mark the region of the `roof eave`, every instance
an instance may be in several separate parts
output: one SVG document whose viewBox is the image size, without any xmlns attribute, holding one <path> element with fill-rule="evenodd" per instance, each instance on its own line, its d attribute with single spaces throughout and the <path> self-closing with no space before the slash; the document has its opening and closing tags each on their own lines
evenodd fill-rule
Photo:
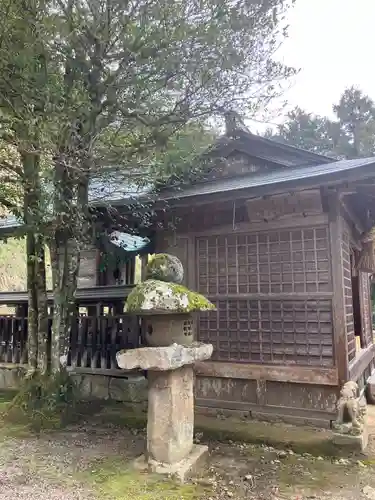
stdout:
<svg viewBox="0 0 375 500">
<path fill-rule="evenodd" d="M 281 181 L 276 183 L 246 187 L 240 187 L 233 189 L 209 193 L 191 194 L 165 193 L 165 195 L 158 198 L 157 202 L 162 203 L 168 202 L 169 205 L 183 205 L 190 204 L 195 199 L 199 204 L 202 200 L 206 201 L 219 199 L 218 200 L 223 201 L 235 198 L 243 198 L 253 195 L 254 193 L 258 196 L 281 193 L 286 192 L 291 189 L 296 189 L 300 190 L 308 188 L 310 189 L 328 185 L 333 186 L 372 178 L 375 184 L 375 159 L 374 163 L 368 164 L 351 170 L 325 173 L 308 178 Z"/>
</svg>

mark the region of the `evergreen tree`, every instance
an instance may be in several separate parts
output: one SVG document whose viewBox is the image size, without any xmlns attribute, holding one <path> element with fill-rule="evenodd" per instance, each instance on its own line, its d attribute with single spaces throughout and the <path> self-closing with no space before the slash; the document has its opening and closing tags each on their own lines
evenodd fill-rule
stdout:
<svg viewBox="0 0 375 500">
<path fill-rule="evenodd" d="M 266 131 L 266 136 L 284 143 L 336 158 L 353 158 L 366 157 L 375 155 L 375 105 L 371 99 L 358 89 L 352 87 L 345 90 L 337 104 L 332 107 L 336 116 L 334 120 L 307 112 L 298 107 L 289 113 L 286 122 L 279 126 L 275 134 L 271 129 Z"/>
</svg>

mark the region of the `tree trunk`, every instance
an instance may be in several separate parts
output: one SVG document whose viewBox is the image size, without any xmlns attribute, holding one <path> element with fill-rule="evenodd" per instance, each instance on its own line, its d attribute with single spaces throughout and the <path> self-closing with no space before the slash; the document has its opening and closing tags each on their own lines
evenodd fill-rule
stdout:
<svg viewBox="0 0 375 500">
<path fill-rule="evenodd" d="M 28 346 L 29 368 L 30 375 L 38 370 L 44 374 L 48 369 L 50 357 L 48 351 L 48 320 L 45 266 L 44 240 L 41 228 L 42 219 L 40 211 L 41 199 L 40 172 L 39 157 L 34 154 L 23 153 L 22 158 L 24 170 L 24 214 L 27 231 L 26 239 L 27 261 L 28 316 Z"/>
<path fill-rule="evenodd" d="M 28 231 L 26 239 L 27 259 L 27 279 L 28 301 L 28 356 L 29 372 L 33 373 L 37 370 L 38 358 L 38 308 L 36 296 L 35 281 L 35 265 L 34 261 L 35 255 L 35 241 L 34 234 Z"/>
<path fill-rule="evenodd" d="M 56 227 L 54 236 L 51 241 L 51 258 L 53 278 L 54 308 L 54 313 L 52 331 L 52 347 L 53 371 L 59 370 L 61 366 L 66 364 L 69 352 L 69 348 L 72 325 L 77 312 L 76 305 L 76 297 L 77 281 L 80 263 L 80 250 L 86 239 L 87 197 L 87 182 L 82 182 L 82 174 L 80 168 L 72 168 L 67 158 L 62 155 L 60 159 L 56 159 L 55 166 L 55 191 L 54 208 L 56 215 Z M 71 178 L 73 170 L 75 178 Z"/>
<path fill-rule="evenodd" d="M 79 243 L 78 239 L 70 238 L 64 241 L 54 242 L 51 246 L 51 259 L 53 274 L 54 314 L 52 326 L 52 367 L 53 371 L 58 371 L 60 367 L 66 365 L 69 351 L 70 338 L 72 325 L 76 312 L 75 296 L 77 285 L 77 280 L 80 258 Z"/>
<path fill-rule="evenodd" d="M 48 323 L 48 306 L 46 286 L 45 255 L 45 245 L 44 240 L 41 236 L 37 238 L 37 259 L 35 263 L 36 271 L 36 279 L 35 283 L 38 311 L 38 371 L 44 374 L 50 372 L 51 364 L 51 358 Z"/>
</svg>

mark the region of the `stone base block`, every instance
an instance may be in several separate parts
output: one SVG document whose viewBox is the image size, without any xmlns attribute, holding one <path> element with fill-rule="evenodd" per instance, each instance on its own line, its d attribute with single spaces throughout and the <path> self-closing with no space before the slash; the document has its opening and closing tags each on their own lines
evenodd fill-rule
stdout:
<svg viewBox="0 0 375 500">
<path fill-rule="evenodd" d="M 366 449 L 368 442 L 368 431 L 366 427 L 361 434 L 356 436 L 348 434 L 334 433 L 332 441 L 336 445 L 340 447 L 344 447 L 352 451 L 362 452 Z"/>
<path fill-rule="evenodd" d="M 192 450 L 189 455 L 177 463 L 171 464 L 165 464 L 151 460 L 147 461 L 144 455 L 135 460 L 134 464 L 135 470 L 148 471 L 157 474 L 169 476 L 175 479 L 182 484 L 187 480 L 192 477 L 204 466 L 208 452 L 208 447 L 203 445 L 194 445 Z"/>
</svg>

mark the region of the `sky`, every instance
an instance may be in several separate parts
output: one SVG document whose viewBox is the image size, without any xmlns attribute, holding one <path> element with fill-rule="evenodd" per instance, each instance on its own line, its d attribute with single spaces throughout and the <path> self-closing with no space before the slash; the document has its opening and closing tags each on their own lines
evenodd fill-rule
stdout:
<svg viewBox="0 0 375 500">
<path fill-rule="evenodd" d="M 289 37 L 278 51 L 277 58 L 289 65 L 300 69 L 300 73 L 295 77 L 292 87 L 284 94 L 283 99 L 287 100 L 289 109 L 298 105 L 308 111 L 323 115 L 332 116 L 332 105 L 338 101 L 341 94 L 346 87 L 353 85 L 357 86 L 375 100 L 375 0 L 296 0 L 295 6 L 288 13 Z M 283 120 L 283 116 L 268 118 L 277 123 Z"/>
</svg>

